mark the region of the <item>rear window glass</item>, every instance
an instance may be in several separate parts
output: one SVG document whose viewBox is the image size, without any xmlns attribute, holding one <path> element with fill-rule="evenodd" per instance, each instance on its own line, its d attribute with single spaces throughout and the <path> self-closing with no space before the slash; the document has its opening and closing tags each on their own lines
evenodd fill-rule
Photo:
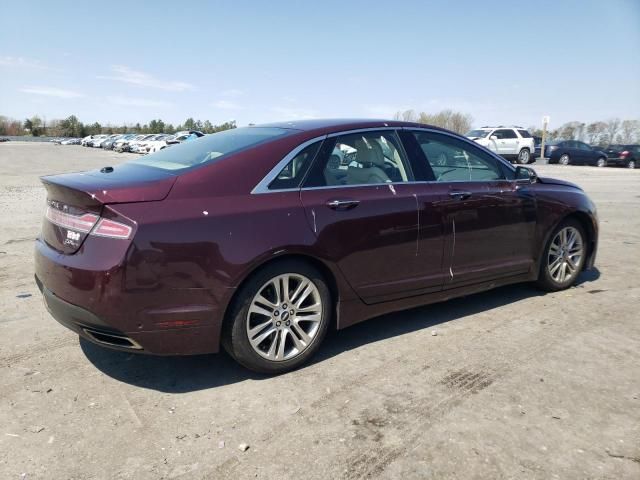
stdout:
<svg viewBox="0 0 640 480">
<path fill-rule="evenodd" d="M 530 133 L 526 130 L 523 130 L 519 129 L 518 131 L 520 134 L 522 138 L 530 138 L 532 137 Z"/>
<path fill-rule="evenodd" d="M 476 130 L 472 130 L 466 133 L 466 137 L 475 138 L 484 138 L 489 132 L 489 130 L 485 130 L 477 129 Z"/>
<path fill-rule="evenodd" d="M 292 130 L 270 127 L 246 127 L 228 130 L 192 140 L 164 149 L 131 162 L 137 164 L 174 171 L 181 170 L 216 161 L 229 155 L 279 137 L 291 134 Z"/>
</svg>

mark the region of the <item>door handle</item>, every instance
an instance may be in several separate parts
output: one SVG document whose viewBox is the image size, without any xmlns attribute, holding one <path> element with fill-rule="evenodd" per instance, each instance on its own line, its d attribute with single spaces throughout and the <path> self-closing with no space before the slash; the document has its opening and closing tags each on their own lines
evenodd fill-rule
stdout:
<svg viewBox="0 0 640 480">
<path fill-rule="evenodd" d="M 358 200 L 334 200 L 326 202 L 326 205 L 330 208 L 336 210 L 349 210 L 359 205 L 360 201 Z"/>
<path fill-rule="evenodd" d="M 472 195 L 471 192 L 465 191 L 452 191 L 448 193 L 450 197 L 455 199 L 462 200 L 468 199 Z"/>
</svg>

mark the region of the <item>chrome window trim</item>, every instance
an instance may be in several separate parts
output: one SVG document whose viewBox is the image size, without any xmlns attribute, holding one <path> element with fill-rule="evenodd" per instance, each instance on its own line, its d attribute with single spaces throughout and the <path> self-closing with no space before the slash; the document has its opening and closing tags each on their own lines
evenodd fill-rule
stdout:
<svg viewBox="0 0 640 480">
<path fill-rule="evenodd" d="M 327 134 L 322 136 L 316 137 L 306 141 L 296 147 L 291 151 L 271 169 L 263 179 L 252 189 L 251 194 L 257 194 L 272 193 L 290 191 L 299 191 L 299 188 L 281 189 L 277 189 L 269 190 L 269 185 L 289 162 L 304 149 L 316 142 L 321 141 L 327 138 Z"/>
<path fill-rule="evenodd" d="M 331 138 L 363 132 L 380 131 L 385 131 L 392 130 L 396 131 L 402 127 L 394 127 L 384 126 L 382 127 L 371 127 L 356 129 L 337 132 L 331 133 L 327 135 L 327 138 Z"/>
<path fill-rule="evenodd" d="M 319 136 L 306 141 L 296 147 L 272 168 L 267 174 L 253 189 L 250 193 L 255 194 L 278 193 L 300 191 L 345 188 L 378 187 L 390 185 L 432 184 L 453 183 L 483 183 L 507 181 L 515 181 L 507 178 L 492 180 L 453 180 L 445 182 L 440 182 L 436 180 L 415 180 L 404 182 L 391 182 L 372 184 L 335 185 L 327 186 L 310 187 L 279 189 L 270 190 L 268 186 L 277 176 L 284 167 L 302 150 L 315 142 L 343 135 L 364 132 L 386 130 L 394 130 L 419 131 L 439 134 L 451 137 L 458 140 L 461 140 L 486 153 L 509 169 L 515 174 L 515 167 L 509 162 L 498 155 L 473 141 L 463 137 L 443 131 L 426 127 L 424 128 L 412 126 L 411 127 L 395 126 L 393 127 L 375 127 L 336 132 Z"/>
</svg>

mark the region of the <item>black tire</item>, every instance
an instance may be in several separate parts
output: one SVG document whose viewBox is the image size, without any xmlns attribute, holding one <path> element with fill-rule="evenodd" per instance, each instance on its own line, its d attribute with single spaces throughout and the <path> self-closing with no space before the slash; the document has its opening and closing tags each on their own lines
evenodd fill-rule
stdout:
<svg viewBox="0 0 640 480">
<path fill-rule="evenodd" d="M 558 291 L 566 289 L 570 287 L 575 283 L 581 272 L 584 266 L 588 252 L 588 239 L 582 226 L 577 220 L 570 218 L 560 223 L 554 230 L 550 236 L 539 261 L 540 267 L 538 279 L 536 285 L 543 290 L 548 291 Z M 552 243 L 557 234 L 566 227 L 572 227 L 576 229 L 581 237 L 583 248 L 583 253 L 577 265 L 576 273 L 563 282 L 558 282 L 551 276 L 548 266 L 549 251 Z"/>
<path fill-rule="evenodd" d="M 229 311 L 223 329 L 221 342 L 224 348 L 238 363 L 253 371 L 268 374 L 281 374 L 295 369 L 306 363 L 318 350 L 327 332 L 334 310 L 334 306 L 329 289 L 323 276 L 318 270 L 306 262 L 297 260 L 283 260 L 269 265 L 257 271 L 241 286 Z M 288 273 L 303 275 L 313 283 L 319 292 L 322 304 L 322 311 L 320 324 L 315 335 L 305 350 L 289 360 L 272 361 L 262 357 L 255 351 L 250 342 L 247 330 L 247 317 L 254 297 L 265 284 L 275 277 Z"/>
<path fill-rule="evenodd" d="M 519 152 L 518 156 L 517 161 L 520 164 L 529 164 L 531 161 L 531 153 L 529 149 L 528 148 L 524 148 Z"/>
<path fill-rule="evenodd" d="M 607 166 L 607 162 L 606 158 L 602 157 L 599 157 L 596 164 L 597 167 L 605 167 Z"/>
<path fill-rule="evenodd" d="M 570 157 L 569 155 L 565 153 L 560 156 L 558 162 L 561 165 L 570 165 L 571 161 Z"/>
</svg>

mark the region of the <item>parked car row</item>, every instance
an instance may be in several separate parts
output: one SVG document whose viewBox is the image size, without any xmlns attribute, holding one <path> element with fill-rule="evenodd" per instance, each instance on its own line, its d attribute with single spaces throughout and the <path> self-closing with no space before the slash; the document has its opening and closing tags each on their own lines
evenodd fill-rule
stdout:
<svg viewBox="0 0 640 480">
<path fill-rule="evenodd" d="M 108 134 L 92 135 L 82 138 L 57 138 L 50 140 L 55 143 L 65 145 L 81 145 L 87 147 L 99 148 L 121 152 L 127 152 L 143 154 L 153 153 L 161 150 L 169 146 L 200 137 L 205 136 L 202 132 L 194 130 L 188 130 L 172 134 L 159 133 L 153 134 Z"/>
<path fill-rule="evenodd" d="M 589 165 L 601 167 L 610 166 L 623 166 L 629 168 L 636 168 L 637 161 L 640 156 L 640 145 L 612 145 L 605 147 L 591 146 L 583 142 L 574 140 L 556 140 L 545 143 L 544 156 L 550 164 L 572 165 Z M 514 126 L 505 126 L 501 125 L 496 127 L 487 126 L 467 132 L 466 137 L 471 139 L 508 160 L 522 164 L 534 163 L 541 155 L 541 138 L 532 136 L 525 128 Z"/>
</svg>

